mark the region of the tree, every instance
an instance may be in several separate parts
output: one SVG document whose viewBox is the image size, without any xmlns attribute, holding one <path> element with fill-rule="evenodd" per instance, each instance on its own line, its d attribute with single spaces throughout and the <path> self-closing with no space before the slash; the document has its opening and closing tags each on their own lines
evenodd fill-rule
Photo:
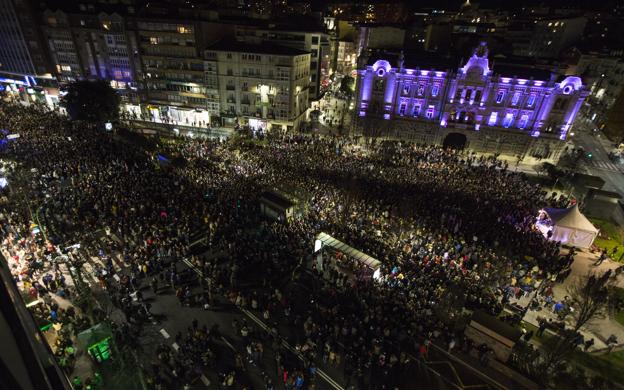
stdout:
<svg viewBox="0 0 624 390">
<path fill-rule="evenodd" d="M 587 280 L 584 282 L 580 280 L 573 284 L 567 287 L 567 291 L 574 306 L 575 310 L 572 314 L 575 320 L 573 330 L 578 331 L 589 322 L 594 319 L 603 318 L 606 313 L 607 304 L 609 300 L 609 292 L 611 269 L 599 277 L 591 272 L 587 274 Z"/>
<path fill-rule="evenodd" d="M 63 99 L 63 105 L 73 120 L 82 120 L 92 122 L 106 122 L 118 119 L 120 99 L 117 93 L 106 81 L 99 80 L 97 81 L 79 81 L 71 83 L 67 89 L 67 93 Z"/>
<path fill-rule="evenodd" d="M 546 355 L 544 360 L 543 369 L 546 373 L 557 367 L 561 367 L 562 363 L 569 358 L 576 348 L 576 343 L 578 331 L 590 322 L 595 319 L 601 318 L 605 315 L 609 300 L 611 281 L 610 282 L 611 270 L 602 275 L 598 277 L 595 273 L 590 272 L 584 277 L 578 277 L 576 282 L 567 287 L 567 292 L 574 307 L 574 311 L 571 314 L 574 320 L 571 328 L 567 329 L 563 331 L 561 337 L 552 338 L 545 343 Z"/>
<path fill-rule="evenodd" d="M 349 76 L 344 76 L 341 81 L 340 87 L 340 91 L 349 97 L 353 94 L 355 85 L 355 81 L 353 77 Z"/>
</svg>

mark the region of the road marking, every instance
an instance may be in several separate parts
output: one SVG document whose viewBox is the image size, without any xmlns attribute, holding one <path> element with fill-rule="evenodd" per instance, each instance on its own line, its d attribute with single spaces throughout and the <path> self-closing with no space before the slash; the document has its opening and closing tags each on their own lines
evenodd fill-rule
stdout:
<svg viewBox="0 0 624 390">
<path fill-rule="evenodd" d="M 221 336 L 221 339 L 231 350 L 236 351 L 236 350 L 232 344 L 225 339 L 225 337 Z"/>
<path fill-rule="evenodd" d="M 339 390 L 344 390 L 344 388 L 320 369 L 317 368 L 317 372 L 321 378 L 331 385 L 334 389 Z M 245 309 L 239 307 L 239 310 L 249 317 L 253 321 L 260 327 L 265 331 L 269 330 L 267 326 L 259 319 L 252 313 Z M 282 345 L 285 347 L 301 360 L 304 360 L 302 355 L 298 352 L 288 343 L 282 339 Z M 201 276 L 203 274 L 186 259 L 183 260 L 190 268 Z M 235 349 L 225 340 L 224 340 L 230 348 Z M 160 331 L 162 332 L 164 329 Z"/>
<path fill-rule="evenodd" d="M 41 300 L 39 299 L 36 300 L 31 302 L 26 305 L 27 308 L 29 308 L 38 304 L 44 301 Z"/>
<path fill-rule="evenodd" d="M 178 351 L 180 349 L 179 345 L 175 342 L 172 344 L 172 348 L 174 348 L 174 350 Z"/>
<path fill-rule="evenodd" d="M 209 387 L 211 383 L 209 379 L 203 374 L 200 377 L 201 380 L 206 387 Z"/>
<path fill-rule="evenodd" d="M 433 344 L 429 344 L 434 348 L 438 350 L 451 359 L 456 361 L 473 371 L 479 376 L 486 379 L 486 381 L 490 382 L 495 385 L 501 389 L 507 389 L 507 387 L 497 381 L 486 374 L 478 370 L 462 360 L 462 359 L 455 356 L 449 353 L 443 349 L 432 343 Z"/>
<path fill-rule="evenodd" d="M 160 331 L 160 332 L 165 339 L 169 339 L 170 337 L 170 336 L 164 328 L 163 327 Z"/>
<path fill-rule="evenodd" d="M 344 388 L 320 369 L 317 368 L 317 372 L 321 378 L 327 382 L 334 388 L 338 390 L 344 390 Z M 265 331 L 268 331 L 268 327 L 258 318 L 252 313 L 245 309 L 239 309 Z M 282 339 L 282 345 L 301 360 L 304 360 L 302 355 L 297 351 L 286 341 Z"/>
</svg>

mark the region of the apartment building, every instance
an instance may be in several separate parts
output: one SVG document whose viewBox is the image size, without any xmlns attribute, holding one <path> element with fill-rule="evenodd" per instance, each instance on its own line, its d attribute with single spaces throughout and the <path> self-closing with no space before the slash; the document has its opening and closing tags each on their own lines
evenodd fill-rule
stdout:
<svg viewBox="0 0 624 390">
<path fill-rule="evenodd" d="M 352 41 L 345 41 L 341 40 L 337 42 L 336 69 L 337 72 L 344 75 L 351 75 L 351 72 L 355 70 L 357 62 L 357 52 L 355 43 Z"/>
<path fill-rule="evenodd" d="M 47 43 L 55 75 L 61 83 L 66 83 L 86 79 L 102 79 L 111 81 L 111 86 L 119 91 L 124 103 L 137 103 L 139 99 L 136 81 L 136 69 L 138 65 L 138 55 L 134 35 L 128 31 L 126 19 L 117 13 L 89 12 L 70 13 L 60 10 L 52 10 L 48 9 L 43 12 L 42 28 L 43 34 Z"/>
<path fill-rule="evenodd" d="M 208 110 L 209 97 L 204 82 L 204 62 L 201 56 L 201 43 L 198 23 L 178 21 L 165 19 L 141 18 L 136 21 L 136 33 L 141 62 L 141 68 L 139 75 L 143 92 L 143 99 L 146 104 L 144 108 L 155 121 L 170 120 L 183 124 L 210 123 L 210 116 Z"/>
<path fill-rule="evenodd" d="M 221 112 L 222 126 L 247 126 L 258 131 L 290 131 L 297 130 L 304 119 L 308 104 L 311 53 L 305 51 L 266 43 L 255 45 L 225 40 L 208 47 L 204 52 L 205 64 L 206 88 L 218 93 Z"/>
<path fill-rule="evenodd" d="M 0 0 L 0 72 L 31 76 L 48 74 L 50 71 L 49 60 L 46 49 L 39 30 L 36 16 L 30 2 L 22 0 Z"/>
<path fill-rule="evenodd" d="M 237 40 L 249 44 L 255 44 L 268 43 L 292 48 L 310 53 L 311 57 L 309 75 L 309 95 L 311 99 L 318 99 L 328 85 L 330 76 L 333 71 L 331 67 L 332 60 L 334 56 L 330 42 L 330 36 L 320 28 L 314 28 L 305 26 L 297 27 L 272 24 L 256 25 L 247 24 L 236 26 L 236 36 Z"/>
<path fill-rule="evenodd" d="M 529 17 L 515 19 L 510 23 L 506 37 L 513 48 L 513 55 L 543 58 L 558 58 L 567 49 L 580 41 L 584 31 L 588 20 L 584 17 L 548 17 L 540 18 Z"/>
<path fill-rule="evenodd" d="M 624 52 L 620 49 L 605 53 L 592 52 L 581 55 L 576 65 L 571 68 L 574 73 L 583 75 L 584 80 L 586 83 L 590 94 L 582 111 L 586 117 L 593 121 L 597 128 L 604 128 L 608 122 L 608 117 L 617 102 L 624 94 Z M 621 133 L 620 129 L 609 129 L 611 134 L 617 132 Z"/>
</svg>

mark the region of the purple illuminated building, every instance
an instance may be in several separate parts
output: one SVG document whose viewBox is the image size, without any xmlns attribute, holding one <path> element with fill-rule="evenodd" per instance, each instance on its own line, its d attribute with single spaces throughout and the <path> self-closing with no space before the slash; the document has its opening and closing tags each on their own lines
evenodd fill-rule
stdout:
<svg viewBox="0 0 624 390">
<path fill-rule="evenodd" d="M 544 158 L 554 160 L 558 159 L 577 113 L 588 93 L 579 77 L 573 76 L 559 76 L 546 70 L 526 67 L 502 65 L 493 67 L 489 60 L 487 47 L 483 42 L 465 63 L 455 70 L 424 57 L 414 59 L 407 65 L 403 53 L 399 55 L 393 67 L 389 59 L 375 58 L 360 63 L 358 73 L 357 130 L 364 134 L 409 139 L 419 142 L 443 144 L 461 147 L 466 146 L 474 150 Z"/>
</svg>

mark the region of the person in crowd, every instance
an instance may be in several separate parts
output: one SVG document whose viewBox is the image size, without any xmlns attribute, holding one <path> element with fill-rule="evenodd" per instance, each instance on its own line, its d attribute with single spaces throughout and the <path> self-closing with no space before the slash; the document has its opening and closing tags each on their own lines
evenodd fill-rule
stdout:
<svg viewBox="0 0 624 390">
<path fill-rule="evenodd" d="M 435 314 L 452 287 L 459 290 L 460 309 L 482 309 L 497 316 L 507 298 L 531 293 L 540 282 L 558 274 L 567 263 L 560 259 L 560 244 L 545 239 L 534 224 L 537 210 L 548 205 L 565 206 L 568 199 L 548 197 L 542 189 L 509 170 L 501 160 L 410 142 L 364 142 L 357 139 L 268 133 L 263 143 L 239 143 L 197 138 L 157 143 L 158 154 L 177 158 L 185 164 L 163 164 L 146 149 L 119 136 L 80 124 L 38 107 L 27 107 L 3 103 L 0 109 L 0 127 L 22 135 L 8 143 L 4 153 L 20 163 L 14 181 L 29 194 L 31 204 L 40 205 L 40 219 L 47 235 L 33 232 L 31 215 L 25 207 L 3 212 L 4 247 L 12 259 L 12 270 L 17 281 L 38 280 L 38 292 L 59 290 L 65 283 L 51 271 L 56 250 L 82 241 L 82 252 L 103 253 L 102 287 L 134 324 L 152 317 L 138 293 L 145 281 L 156 294 L 169 284 L 182 305 L 190 306 L 194 303 L 193 279 L 177 265 L 191 258 L 192 236 L 203 231 L 212 250 L 227 253 L 227 265 L 211 259 L 200 266 L 210 281 L 204 288 L 227 296 L 236 307 L 254 312 L 266 321 L 284 321 L 296 330 L 297 343 L 306 359 L 348 368 L 360 383 L 370 382 L 366 374 L 374 370 L 387 379 L 407 367 L 406 352 L 427 359 L 431 343 L 454 343 L 454 332 Z M 305 267 L 313 267 L 308 254 L 318 232 L 326 232 L 381 261 L 380 277 L 374 281 L 370 270 L 342 253 L 325 253 L 313 299 L 299 300 L 297 283 Z M 307 194 L 308 212 L 289 223 L 269 222 L 256 212 L 259 196 L 264 188 L 287 186 Z M 194 323 L 188 335 L 179 337 L 180 352 L 174 370 L 179 377 L 191 376 L 195 369 L 185 361 L 210 361 L 211 335 Z M 246 324 L 237 323 L 235 332 L 250 350 L 241 352 L 238 371 L 223 371 L 222 386 L 233 387 L 247 362 L 262 363 L 264 347 Z M 290 388 L 302 388 L 311 382 L 311 367 L 290 367 L 281 359 L 276 372 Z M 91 233 L 105 228 L 118 240 L 104 247 Z M 124 265 L 132 271 L 118 275 L 114 268 Z M 53 321 L 62 320 L 62 313 L 55 310 Z M 481 362 L 487 362 L 489 354 L 483 350 Z M 284 291 L 283 280 L 293 281 Z M 163 362 L 171 352 L 162 351 Z"/>
</svg>

